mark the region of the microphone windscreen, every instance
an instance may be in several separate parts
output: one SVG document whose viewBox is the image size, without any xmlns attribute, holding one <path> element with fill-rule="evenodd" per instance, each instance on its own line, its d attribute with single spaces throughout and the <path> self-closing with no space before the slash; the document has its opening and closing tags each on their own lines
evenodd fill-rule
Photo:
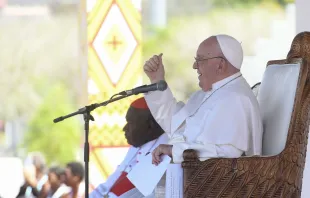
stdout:
<svg viewBox="0 0 310 198">
<path fill-rule="evenodd" d="M 162 80 L 157 83 L 158 90 L 163 91 L 167 89 L 167 87 L 168 87 L 166 82 Z"/>
</svg>

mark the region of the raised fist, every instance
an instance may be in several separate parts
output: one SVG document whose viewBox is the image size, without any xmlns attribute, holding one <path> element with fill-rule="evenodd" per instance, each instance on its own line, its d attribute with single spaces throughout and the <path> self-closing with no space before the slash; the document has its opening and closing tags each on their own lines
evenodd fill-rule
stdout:
<svg viewBox="0 0 310 198">
<path fill-rule="evenodd" d="M 151 82 L 152 83 L 156 83 L 160 81 L 161 80 L 165 80 L 165 75 L 164 66 L 162 62 L 162 55 L 163 55 L 162 53 L 158 55 L 155 55 L 147 61 L 145 62 L 144 67 L 144 71 L 149 78 Z"/>
</svg>

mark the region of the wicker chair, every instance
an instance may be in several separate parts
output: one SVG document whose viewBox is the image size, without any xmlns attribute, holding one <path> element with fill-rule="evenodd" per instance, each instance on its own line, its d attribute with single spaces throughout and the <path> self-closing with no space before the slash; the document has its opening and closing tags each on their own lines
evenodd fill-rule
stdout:
<svg viewBox="0 0 310 198">
<path fill-rule="evenodd" d="M 262 197 L 283 197 L 287 198 L 292 197 L 300 197 L 301 193 L 309 127 L 310 93 L 310 32 L 304 32 L 297 35 L 292 42 L 291 48 L 285 60 L 269 61 L 259 89 L 258 99 L 262 113 L 263 124 L 264 126 L 263 149 L 262 156 L 248 156 L 237 158 L 215 158 L 204 161 L 199 161 L 195 150 L 187 150 L 183 152 L 184 160 L 182 163 L 184 174 L 184 198 L 215 197 L 235 198 L 244 197 L 251 197 L 255 198 Z"/>
</svg>

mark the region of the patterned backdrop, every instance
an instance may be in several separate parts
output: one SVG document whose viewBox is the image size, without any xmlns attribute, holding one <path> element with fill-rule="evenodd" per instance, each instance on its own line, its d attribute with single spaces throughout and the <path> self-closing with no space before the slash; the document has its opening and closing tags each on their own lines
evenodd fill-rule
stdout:
<svg viewBox="0 0 310 198">
<path fill-rule="evenodd" d="M 107 100 L 116 93 L 141 85 L 142 80 L 141 53 L 141 0 L 85 0 L 87 9 L 87 31 L 88 53 L 88 97 L 89 103 L 93 103 L 102 102 Z M 116 167 L 123 159 L 128 149 L 128 146 L 123 134 L 122 129 L 125 124 L 125 115 L 130 103 L 139 96 L 133 96 L 119 101 L 114 102 L 105 107 L 101 107 L 95 110 L 92 114 L 95 118 L 95 122 L 91 122 L 90 128 L 89 141 L 91 146 L 90 161 L 90 182 L 94 187 L 106 180 L 107 176 L 111 174 Z"/>
</svg>

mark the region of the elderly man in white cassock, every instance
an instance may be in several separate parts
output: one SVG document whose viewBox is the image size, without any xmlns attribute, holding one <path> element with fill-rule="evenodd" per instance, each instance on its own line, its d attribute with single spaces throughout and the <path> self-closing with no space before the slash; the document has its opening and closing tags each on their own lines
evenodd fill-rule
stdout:
<svg viewBox="0 0 310 198">
<path fill-rule="evenodd" d="M 168 135 L 170 139 L 169 144 L 161 144 L 152 152 L 153 162 L 156 165 L 160 163 L 161 155 L 168 155 L 172 157 L 173 163 L 180 164 L 183 160 L 183 152 L 187 149 L 192 149 L 196 150 L 201 161 L 216 157 L 235 158 L 244 155 L 257 155 L 261 154 L 262 144 L 262 124 L 258 102 L 249 85 L 240 72 L 240 70 L 243 60 L 243 52 L 241 44 L 233 37 L 226 35 L 216 35 L 208 38 L 201 43 L 196 53 L 195 61 L 193 65 L 193 69 L 197 70 L 199 82 L 200 90 L 193 93 L 186 104 L 182 102 L 177 102 L 169 88 L 162 92 L 158 91 L 151 92 L 145 95 L 145 98 L 153 116 Z M 165 80 L 165 75 L 164 66 L 162 60 L 162 54 L 155 55 L 144 64 L 144 71 L 153 84 L 161 80 Z"/>
</svg>

